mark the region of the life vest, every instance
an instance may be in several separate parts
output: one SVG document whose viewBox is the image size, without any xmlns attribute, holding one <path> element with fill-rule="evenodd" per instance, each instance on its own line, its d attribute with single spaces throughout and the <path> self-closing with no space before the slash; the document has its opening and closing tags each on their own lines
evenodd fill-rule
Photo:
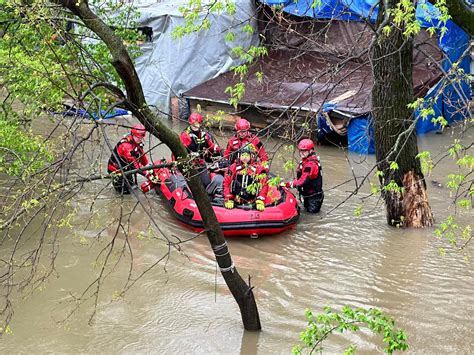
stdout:
<svg viewBox="0 0 474 355">
<path fill-rule="evenodd" d="M 191 140 L 191 143 L 186 147 L 192 152 L 200 152 L 204 149 L 210 148 L 208 142 L 208 136 L 207 132 L 201 131 L 199 137 L 191 128 L 191 127 L 186 128 L 186 132 L 189 136 Z"/>
<path fill-rule="evenodd" d="M 250 165 L 246 167 L 242 165 L 237 165 L 235 171 L 235 176 L 232 182 L 231 187 L 231 193 L 236 196 L 245 201 L 253 201 L 257 197 L 259 190 L 258 186 L 252 191 L 248 191 L 247 188 L 254 183 L 257 172 L 257 167 Z"/>
<path fill-rule="evenodd" d="M 304 196 L 314 195 L 314 194 L 322 191 L 322 186 L 323 182 L 322 175 L 322 168 L 319 156 L 312 154 L 305 159 L 300 162 L 297 171 L 297 180 L 302 176 L 303 172 L 309 173 L 309 177 L 310 181 L 297 188 L 300 193 Z M 314 166 L 317 166 L 318 170 L 314 169 Z"/>
</svg>

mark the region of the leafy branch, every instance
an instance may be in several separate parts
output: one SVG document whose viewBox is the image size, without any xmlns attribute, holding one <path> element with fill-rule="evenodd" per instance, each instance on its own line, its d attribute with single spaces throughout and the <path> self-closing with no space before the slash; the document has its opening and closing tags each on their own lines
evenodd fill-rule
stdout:
<svg viewBox="0 0 474 355">
<path fill-rule="evenodd" d="M 395 321 L 381 311 L 375 308 L 365 309 L 360 308 L 354 309 L 346 305 L 339 313 L 328 306 L 324 307 L 324 312 L 315 315 L 310 309 L 306 310 L 305 313 L 308 323 L 306 328 L 300 335 L 301 344 L 294 346 L 292 350 L 294 355 L 298 355 L 308 350 L 311 354 L 315 352 L 319 352 L 323 350 L 322 344 L 331 334 L 340 333 L 347 331 L 358 332 L 362 327 L 366 327 L 376 334 L 383 335 L 383 341 L 386 345 L 384 351 L 390 354 L 397 350 L 404 351 L 408 349 L 407 336 L 404 331 L 395 327 Z M 351 354 L 355 353 L 356 347 L 352 344 L 345 352 L 345 354 Z"/>
</svg>

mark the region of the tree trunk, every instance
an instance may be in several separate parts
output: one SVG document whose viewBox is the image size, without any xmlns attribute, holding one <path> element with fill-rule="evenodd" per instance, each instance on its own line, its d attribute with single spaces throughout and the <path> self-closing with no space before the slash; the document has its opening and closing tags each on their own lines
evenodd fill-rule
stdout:
<svg viewBox="0 0 474 355">
<path fill-rule="evenodd" d="M 245 330 L 260 330 L 261 326 L 257 307 L 251 286 L 246 284 L 237 271 L 234 265 L 226 242 L 224 236 L 211 205 L 208 195 L 203 186 L 200 177 L 194 169 L 188 174 L 193 177 L 188 178 L 189 186 L 200 212 L 208 238 L 212 247 L 222 274 L 226 283 L 239 306 Z"/>
<path fill-rule="evenodd" d="M 177 133 L 167 127 L 160 120 L 149 108 L 146 103 L 142 87 L 134 66 L 122 41 L 103 21 L 92 12 L 86 1 L 64 0 L 56 0 L 58 4 L 64 6 L 81 19 L 87 27 L 100 37 L 107 46 L 112 56 L 112 63 L 123 82 L 126 89 L 127 97 L 123 98 L 128 108 L 149 131 L 167 145 L 178 159 L 186 157 L 188 153 L 182 144 Z M 205 230 L 224 279 L 240 308 L 244 329 L 255 331 L 261 329 L 259 315 L 252 289 L 241 277 L 234 265 L 223 234 L 207 194 L 196 171 L 193 169 L 188 172 L 182 172 L 189 177 L 188 183 L 202 217 Z"/>
<path fill-rule="evenodd" d="M 416 158 L 418 151 L 413 110 L 408 108 L 408 104 L 414 102 L 412 74 L 413 38 L 405 38 L 401 30 L 391 23 L 391 32 L 387 35 L 381 34 L 380 30 L 371 50 L 371 56 L 373 69 L 372 108 L 372 115 L 374 120 L 377 167 L 384 174 L 380 178 L 382 186 L 382 194 L 385 201 L 388 224 L 394 226 L 417 227 L 424 227 L 433 225 L 433 218 L 426 192 L 426 186 L 419 160 Z M 394 7 L 397 1 L 393 0 L 388 2 L 390 8 Z M 391 169 L 391 162 L 398 164 L 398 168 Z M 394 182 L 403 189 L 393 188 Z"/>
</svg>

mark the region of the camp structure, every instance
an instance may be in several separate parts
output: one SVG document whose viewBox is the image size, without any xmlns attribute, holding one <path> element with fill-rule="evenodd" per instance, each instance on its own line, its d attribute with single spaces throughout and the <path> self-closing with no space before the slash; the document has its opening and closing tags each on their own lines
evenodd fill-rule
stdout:
<svg viewBox="0 0 474 355">
<path fill-rule="evenodd" d="M 361 153 L 374 153 L 373 131 L 371 117 L 371 99 L 372 77 L 368 51 L 372 38 L 373 31 L 371 27 L 377 16 L 377 3 L 373 0 L 323 0 L 319 6 L 314 7 L 312 0 L 287 1 L 283 0 L 267 0 L 260 2 L 257 16 L 259 20 L 258 29 L 269 52 L 267 56 L 255 62 L 244 79 L 246 91 L 237 108 L 245 118 L 246 113 L 254 116 L 256 111 L 267 118 L 267 122 L 274 122 L 275 118 L 312 123 L 316 138 L 320 140 L 345 139 L 350 151 Z M 413 83 L 416 96 L 424 98 L 427 105 L 432 105 L 435 114 L 422 119 L 419 110 L 415 112 L 417 120 L 416 130 L 418 134 L 440 129 L 439 123 L 432 122 L 432 118 L 442 116 L 450 123 L 466 116 L 464 102 L 469 101 L 470 89 L 467 80 L 452 81 L 455 66 L 469 72 L 469 36 L 450 19 L 446 24 L 446 32 L 441 37 L 437 10 L 429 3 L 419 2 L 416 14 L 423 28 L 415 40 Z M 229 95 L 225 89 L 235 84 L 238 79 L 232 72 L 227 72 L 183 92 L 183 96 L 193 108 L 198 102 L 201 106 L 228 105 Z M 435 26 L 438 33 L 432 36 L 424 29 Z M 275 16 L 274 5 L 283 10 L 283 14 Z M 263 73 L 263 77 L 259 78 L 258 72 Z"/>
</svg>

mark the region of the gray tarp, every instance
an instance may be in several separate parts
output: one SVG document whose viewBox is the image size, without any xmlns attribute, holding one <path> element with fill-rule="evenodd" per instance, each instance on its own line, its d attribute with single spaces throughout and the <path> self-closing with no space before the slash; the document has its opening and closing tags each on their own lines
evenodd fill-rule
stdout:
<svg viewBox="0 0 474 355">
<path fill-rule="evenodd" d="M 241 32 L 242 27 L 249 23 L 256 29 L 255 8 L 253 1 L 236 1 L 237 9 L 235 15 L 231 16 L 226 13 L 207 15 L 211 22 L 211 28 L 184 37 L 180 39 L 173 39 L 171 35 L 174 27 L 178 25 L 184 25 L 185 21 L 178 7 L 187 5 L 187 1 L 177 0 L 158 3 L 154 1 L 139 1 L 134 3 L 141 15 L 139 22 L 140 26 L 147 26 L 153 29 L 153 40 L 142 45 L 143 55 L 136 60 L 137 71 L 143 85 L 147 102 L 161 110 L 169 112 L 170 97 L 178 95 L 204 82 L 230 70 L 232 66 L 240 64 L 239 58 L 231 56 L 231 49 L 236 46 L 247 48 L 252 45 L 258 45 L 258 35 L 256 30 L 253 35 Z M 230 28 L 236 35 L 234 42 L 225 42 L 224 38 L 226 33 Z M 201 21 L 208 12 L 202 12 L 200 16 Z"/>
</svg>

